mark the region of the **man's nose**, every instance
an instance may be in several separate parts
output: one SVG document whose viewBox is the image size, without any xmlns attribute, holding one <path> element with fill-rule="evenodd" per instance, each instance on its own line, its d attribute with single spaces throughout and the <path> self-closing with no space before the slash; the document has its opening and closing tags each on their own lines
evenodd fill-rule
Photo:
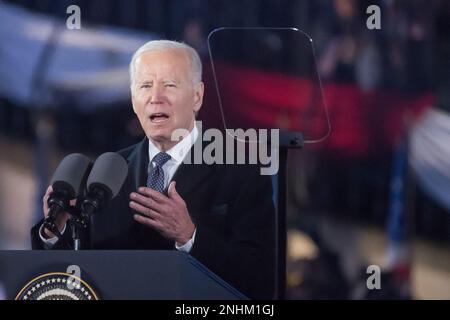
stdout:
<svg viewBox="0 0 450 320">
<path fill-rule="evenodd" d="M 156 84 L 153 88 L 151 98 L 151 103 L 154 104 L 162 103 L 163 101 L 163 94 L 164 96 L 163 88 L 164 90 L 163 86 L 157 85 Z"/>
</svg>

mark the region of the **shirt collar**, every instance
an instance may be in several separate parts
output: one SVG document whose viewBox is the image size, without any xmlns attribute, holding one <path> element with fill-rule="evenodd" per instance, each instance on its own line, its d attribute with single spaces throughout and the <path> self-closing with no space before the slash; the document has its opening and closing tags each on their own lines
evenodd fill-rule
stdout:
<svg viewBox="0 0 450 320">
<path fill-rule="evenodd" d="M 180 164 L 195 142 L 198 136 L 198 130 L 195 123 L 193 129 L 190 133 L 174 146 L 170 149 L 165 152 L 171 156 L 170 161 L 174 161 L 179 164 Z M 149 138 L 149 147 L 148 149 L 150 162 L 157 153 L 161 152 Z"/>
</svg>

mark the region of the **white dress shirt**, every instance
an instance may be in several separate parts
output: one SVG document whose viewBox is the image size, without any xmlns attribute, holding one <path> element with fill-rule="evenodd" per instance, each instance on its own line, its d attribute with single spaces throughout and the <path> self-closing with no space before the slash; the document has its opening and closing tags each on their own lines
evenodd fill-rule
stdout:
<svg viewBox="0 0 450 320">
<path fill-rule="evenodd" d="M 192 131 L 178 143 L 165 152 L 172 157 L 162 166 L 164 174 L 164 188 L 167 188 L 176 171 L 181 164 L 184 158 L 198 138 L 198 130 L 195 124 Z M 195 241 L 196 230 L 195 228 L 192 238 L 182 246 L 175 245 L 177 250 L 189 253 Z M 155 146 L 153 142 L 149 139 L 148 153 L 150 161 L 157 154 L 162 151 Z M 43 236 L 43 226 L 41 226 L 39 230 L 39 234 L 42 241 L 48 246 L 54 245 L 57 241 L 57 237 L 54 237 L 47 239 Z M 66 227 L 65 225 L 61 233 L 62 235 L 65 231 Z"/>
</svg>

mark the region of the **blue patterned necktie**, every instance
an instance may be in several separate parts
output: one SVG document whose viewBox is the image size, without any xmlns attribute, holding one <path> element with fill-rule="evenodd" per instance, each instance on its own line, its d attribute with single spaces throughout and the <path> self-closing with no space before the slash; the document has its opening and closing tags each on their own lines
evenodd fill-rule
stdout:
<svg viewBox="0 0 450 320">
<path fill-rule="evenodd" d="M 172 157 L 165 152 L 160 152 L 155 155 L 149 165 L 149 174 L 147 180 L 147 187 L 151 188 L 161 193 L 164 189 L 164 172 L 162 166 Z"/>
</svg>

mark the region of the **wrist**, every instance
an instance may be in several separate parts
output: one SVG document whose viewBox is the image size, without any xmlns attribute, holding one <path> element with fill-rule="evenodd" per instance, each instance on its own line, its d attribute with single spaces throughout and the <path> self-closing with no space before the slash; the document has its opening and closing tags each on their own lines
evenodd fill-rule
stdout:
<svg viewBox="0 0 450 320">
<path fill-rule="evenodd" d="M 48 240 L 49 239 L 53 238 L 57 235 L 55 235 L 50 231 L 46 228 L 44 227 L 42 230 L 42 234 L 43 238 Z"/>
<path fill-rule="evenodd" d="M 48 229 L 44 227 L 43 226 L 41 233 L 41 234 L 43 237 L 43 238 L 48 240 L 49 239 L 56 237 L 56 236 L 53 232 Z M 56 226 L 59 232 L 62 233 L 65 229 L 66 222 L 62 223 L 56 224 Z"/>
<path fill-rule="evenodd" d="M 191 240 L 194 234 L 196 227 L 194 224 L 191 224 L 186 230 L 186 231 L 183 236 L 176 240 L 176 244 L 179 246 L 183 246 L 184 245 L 189 241 Z"/>
</svg>

